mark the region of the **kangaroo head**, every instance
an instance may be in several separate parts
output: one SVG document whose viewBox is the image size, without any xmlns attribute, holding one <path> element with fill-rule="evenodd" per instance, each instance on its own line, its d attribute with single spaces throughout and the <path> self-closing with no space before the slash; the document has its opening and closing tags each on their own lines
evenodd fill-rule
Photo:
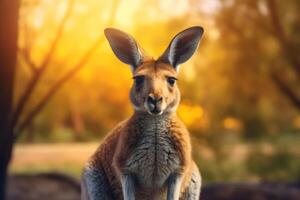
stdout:
<svg viewBox="0 0 300 200">
<path fill-rule="evenodd" d="M 192 27 L 179 33 L 173 38 L 165 52 L 156 60 L 148 56 L 142 48 L 137 43 L 132 36 L 116 29 L 110 28 L 105 29 L 105 34 L 115 55 L 123 62 L 130 65 L 133 75 L 134 82 L 130 94 L 131 101 L 136 111 L 141 112 L 146 112 L 152 115 L 160 115 L 163 113 L 169 113 L 173 112 L 177 109 L 180 99 L 180 93 L 176 83 L 178 73 L 180 64 L 185 62 L 193 55 L 197 48 L 203 33 L 203 27 Z"/>
</svg>

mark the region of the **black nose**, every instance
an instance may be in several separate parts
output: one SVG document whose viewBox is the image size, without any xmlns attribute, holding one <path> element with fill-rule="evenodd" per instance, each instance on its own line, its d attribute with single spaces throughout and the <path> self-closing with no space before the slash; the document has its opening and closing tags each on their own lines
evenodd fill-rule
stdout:
<svg viewBox="0 0 300 200">
<path fill-rule="evenodd" d="M 155 106 L 161 103 L 162 101 L 162 97 L 155 98 L 151 96 L 148 96 L 148 100 L 147 98 L 148 103 L 154 105 Z"/>
</svg>

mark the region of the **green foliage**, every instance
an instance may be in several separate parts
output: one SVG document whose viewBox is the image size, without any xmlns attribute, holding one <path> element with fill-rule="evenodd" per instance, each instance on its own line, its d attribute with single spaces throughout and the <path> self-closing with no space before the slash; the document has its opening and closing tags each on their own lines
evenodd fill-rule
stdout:
<svg viewBox="0 0 300 200">
<path fill-rule="evenodd" d="M 300 164 L 300 156 L 296 156 L 292 154 L 285 149 L 279 149 L 274 153 L 270 155 L 264 155 L 261 151 L 255 150 L 252 152 L 247 161 L 247 165 L 250 173 L 256 174 L 257 176 L 261 177 L 261 179 L 269 181 L 290 181 L 290 178 L 295 179 L 300 177 L 300 170 L 299 172 Z"/>
<path fill-rule="evenodd" d="M 231 135 L 222 134 L 214 137 L 211 136 L 193 140 L 194 153 L 194 157 L 201 171 L 204 182 L 233 181 L 242 181 L 246 180 L 251 181 L 297 181 L 300 176 L 299 170 L 300 164 L 300 153 L 299 149 L 300 141 L 300 134 L 287 133 L 274 137 L 265 137 L 250 141 Z"/>
</svg>

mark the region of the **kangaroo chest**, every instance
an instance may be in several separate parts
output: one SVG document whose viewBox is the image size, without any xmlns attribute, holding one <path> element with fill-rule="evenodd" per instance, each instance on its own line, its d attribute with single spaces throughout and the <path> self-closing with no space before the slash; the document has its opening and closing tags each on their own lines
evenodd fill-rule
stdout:
<svg viewBox="0 0 300 200">
<path fill-rule="evenodd" d="M 170 120 L 161 118 L 149 118 L 147 119 L 139 120 L 138 128 L 135 131 L 136 139 L 132 145 L 132 149 L 128 158 L 126 164 L 127 169 L 135 174 L 138 182 L 142 187 L 149 188 L 155 188 L 163 186 L 170 174 L 176 171 L 180 166 L 181 161 L 175 139 L 171 132 L 171 124 Z"/>
</svg>

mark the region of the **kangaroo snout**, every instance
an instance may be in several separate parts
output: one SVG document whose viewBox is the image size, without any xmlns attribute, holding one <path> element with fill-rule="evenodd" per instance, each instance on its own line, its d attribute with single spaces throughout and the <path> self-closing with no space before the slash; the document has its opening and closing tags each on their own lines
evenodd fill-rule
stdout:
<svg viewBox="0 0 300 200">
<path fill-rule="evenodd" d="M 147 108 L 149 113 L 152 114 L 157 115 L 162 114 L 163 111 L 162 108 L 163 97 L 153 97 L 155 96 L 150 94 L 147 99 Z"/>
</svg>

